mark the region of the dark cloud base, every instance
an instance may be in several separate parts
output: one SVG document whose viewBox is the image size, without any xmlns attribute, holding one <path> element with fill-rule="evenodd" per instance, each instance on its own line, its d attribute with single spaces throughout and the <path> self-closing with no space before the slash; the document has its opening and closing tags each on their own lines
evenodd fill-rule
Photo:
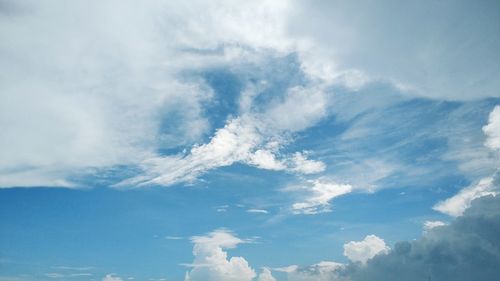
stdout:
<svg viewBox="0 0 500 281">
<path fill-rule="evenodd" d="M 418 240 L 401 242 L 397 243 L 394 248 L 389 254 L 376 256 L 365 265 L 350 264 L 342 272 L 338 272 L 340 278 L 331 280 L 347 279 L 354 281 L 386 281 L 390 280 L 411 281 L 480 281 L 500 281 L 500 196 L 490 196 L 474 200 L 472 205 L 463 216 L 458 218 L 449 225 L 435 228 Z"/>
</svg>

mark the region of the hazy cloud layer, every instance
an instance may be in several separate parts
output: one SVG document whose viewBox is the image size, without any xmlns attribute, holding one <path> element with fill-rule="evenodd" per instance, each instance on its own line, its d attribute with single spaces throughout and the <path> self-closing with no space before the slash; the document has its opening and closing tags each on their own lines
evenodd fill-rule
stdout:
<svg viewBox="0 0 500 281">
<path fill-rule="evenodd" d="M 337 85 L 356 92 L 376 80 L 391 84 L 402 94 L 449 100 L 467 100 L 499 96 L 499 52 L 498 17 L 492 14 L 498 10 L 498 3 L 489 0 L 478 5 L 465 1 L 419 2 L 408 6 L 392 1 L 354 3 L 310 1 L 224 1 L 216 3 L 201 1 L 179 4 L 174 1 L 147 0 L 139 5 L 133 1 L 113 1 L 101 2 L 73 1 L 71 6 L 49 1 L 27 1 L 2 1 L 0 8 L 0 72 L 0 124 L 2 128 L 0 143 L 0 186 L 76 186 L 81 175 L 93 175 L 119 165 L 142 169 L 144 174 L 127 182 L 131 184 L 148 183 L 166 185 L 193 180 L 211 169 L 234 163 L 243 163 L 264 169 L 310 174 L 325 170 L 325 164 L 295 155 L 280 155 L 277 147 L 269 148 L 268 138 L 280 136 L 279 145 L 284 146 L 294 140 L 288 134 L 305 130 L 331 114 L 329 87 Z M 243 154 L 234 150 L 214 159 L 211 142 L 193 148 L 211 133 L 213 142 L 228 128 L 215 126 L 206 115 L 210 103 L 214 101 L 214 91 L 200 73 L 204 71 L 253 65 L 255 69 L 265 69 L 270 58 L 295 55 L 302 82 L 275 91 L 284 97 L 260 104 L 252 102 L 265 90 L 261 86 L 271 81 L 255 81 L 232 94 L 240 97 L 239 112 L 224 117 L 227 124 L 253 118 L 259 123 L 243 121 L 241 131 L 230 131 L 247 150 Z M 484 129 L 489 138 L 485 145 L 496 148 L 497 110 L 490 115 L 490 124 Z M 191 151 L 188 155 L 157 152 L 180 147 Z M 169 170 L 174 162 L 181 168 L 177 174 Z M 247 130 L 257 134 L 248 139 Z M 240 73 L 244 77 L 254 70 Z M 268 134 L 272 129 L 281 133 Z"/>
</svg>

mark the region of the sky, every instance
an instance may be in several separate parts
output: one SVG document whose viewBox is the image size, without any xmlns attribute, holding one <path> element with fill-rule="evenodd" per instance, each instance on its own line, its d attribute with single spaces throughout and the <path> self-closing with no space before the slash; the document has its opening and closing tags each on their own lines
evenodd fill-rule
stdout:
<svg viewBox="0 0 500 281">
<path fill-rule="evenodd" d="M 339 281 L 496 280 L 500 274 L 500 127 L 500 3 L 494 0 L 390 1 L 223 0 L 219 1 L 45 0 L 0 0 L 0 281 Z"/>
</svg>

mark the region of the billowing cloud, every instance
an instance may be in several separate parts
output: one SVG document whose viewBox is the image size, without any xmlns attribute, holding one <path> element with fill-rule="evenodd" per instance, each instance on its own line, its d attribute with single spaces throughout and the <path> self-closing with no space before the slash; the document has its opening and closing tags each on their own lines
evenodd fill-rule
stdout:
<svg viewBox="0 0 500 281">
<path fill-rule="evenodd" d="M 350 261 L 355 262 L 359 262 L 364 264 L 370 259 L 377 255 L 382 254 L 387 254 L 390 248 L 386 245 L 384 240 L 380 238 L 375 235 L 368 235 L 361 241 L 353 241 L 349 242 L 344 245 L 344 254 Z"/>
<path fill-rule="evenodd" d="M 277 281 L 273 276 L 269 268 L 263 268 L 261 273 L 259 275 L 257 281 Z"/>
<path fill-rule="evenodd" d="M 352 192 L 352 186 L 347 184 L 340 184 L 321 178 L 314 180 L 309 180 L 303 184 L 291 185 L 282 190 L 285 192 L 290 192 L 302 194 L 301 199 L 302 201 L 294 203 L 292 206 L 293 213 L 298 214 L 316 214 L 331 211 L 330 201 L 336 197 Z"/>
<path fill-rule="evenodd" d="M 442 225 L 429 229 L 421 239 L 399 242 L 391 249 L 375 236 L 368 236 L 361 242 L 351 242 L 347 244 L 352 251 L 348 254 L 351 260 L 348 264 L 329 263 L 322 267 L 321 264 L 305 267 L 292 266 L 281 268 L 276 268 L 275 270 L 288 273 L 288 280 L 306 280 L 379 281 L 393 280 L 410 281 L 428 280 L 443 281 L 451 280 L 462 281 L 477 280 L 494 281 L 498 279 L 500 264 L 500 239 L 498 235 L 500 228 L 500 197 L 487 196 L 473 200 L 471 207 L 466 210 L 462 216 L 458 217 L 448 225 Z M 374 255 L 369 245 L 377 244 L 376 248 L 383 254 Z"/>
<path fill-rule="evenodd" d="M 500 227 L 500 197 L 487 196 L 473 201 L 470 208 L 466 210 L 463 216 L 459 217 L 449 225 L 432 229 L 422 238 L 409 242 L 400 242 L 386 255 L 379 255 L 368 261 L 365 266 L 352 266 L 346 272 L 352 281 L 368 281 L 397 280 L 412 281 L 432 279 L 437 281 L 454 280 L 459 281 L 478 280 L 493 281 L 498 279 L 500 260 L 500 240 L 498 234 Z"/>
<path fill-rule="evenodd" d="M 232 233 L 226 230 L 216 230 L 204 236 L 197 236 L 190 238 L 194 244 L 193 253 L 195 258 L 192 264 L 188 265 L 193 268 L 186 274 L 185 281 L 250 281 L 257 276 L 254 270 L 249 266 L 247 261 L 242 257 L 234 257 L 228 258 L 228 253 L 223 250 L 234 248 L 239 244 L 246 242 L 237 237 Z"/>
</svg>

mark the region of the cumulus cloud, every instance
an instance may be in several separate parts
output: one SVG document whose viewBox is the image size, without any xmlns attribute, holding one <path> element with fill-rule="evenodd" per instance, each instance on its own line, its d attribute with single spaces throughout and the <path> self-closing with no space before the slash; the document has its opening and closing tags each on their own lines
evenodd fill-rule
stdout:
<svg viewBox="0 0 500 281">
<path fill-rule="evenodd" d="M 386 245 L 384 240 L 380 238 L 375 235 L 368 235 L 361 241 L 353 241 L 349 242 L 344 245 L 344 254 L 350 261 L 355 262 L 359 262 L 365 265 L 367 261 L 377 255 L 382 254 L 387 254 L 390 248 Z"/>
<path fill-rule="evenodd" d="M 487 137 L 485 144 L 488 147 L 493 150 L 495 150 L 500 149 L 500 105 L 497 105 L 492 111 L 489 116 L 489 119 L 488 124 L 483 127 L 484 132 Z"/>
<path fill-rule="evenodd" d="M 331 206 L 330 201 L 336 197 L 352 192 L 352 186 L 347 184 L 339 184 L 335 182 L 320 178 L 315 180 L 310 180 L 302 184 L 289 186 L 282 190 L 285 192 L 290 192 L 302 194 L 301 201 L 297 202 L 292 205 L 292 210 L 294 214 L 317 214 L 331 211 Z"/>
<path fill-rule="evenodd" d="M 193 254 L 195 258 L 192 264 L 188 265 L 193 268 L 186 274 L 185 281 L 195 281 L 199 280 L 208 281 L 250 281 L 257 276 L 254 270 L 249 266 L 247 261 L 242 257 L 234 257 L 228 258 L 228 253 L 223 250 L 234 248 L 239 244 L 248 242 L 237 237 L 229 231 L 225 230 L 216 230 L 204 236 L 195 236 L 190 239 L 194 242 Z"/>
<path fill-rule="evenodd" d="M 368 235 L 363 241 L 347 243 L 345 249 L 350 251 L 346 254 L 352 262 L 345 264 L 331 262 L 304 267 L 292 266 L 274 269 L 288 274 L 288 280 L 304 280 L 379 281 L 393 280 L 410 281 L 428 280 L 445 281 L 450 280 L 463 281 L 476 280 L 493 281 L 498 279 L 500 263 L 500 240 L 498 234 L 500 230 L 500 197 L 487 196 L 472 200 L 471 207 L 449 224 L 431 228 L 421 238 L 410 241 L 397 242 L 393 248 L 389 249 L 381 239 L 373 235 Z"/>
<path fill-rule="evenodd" d="M 466 210 L 463 216 L 459 217 L 449 225 L 432 229 L 422 238 L 409 242 L 400 242 L 386 255 L 379 255 L 368 261 L 365 266 L 352 266 L 345 272 L 354 281 L 402 280 L 407 281 L 427 280 L 429 279 L 438 281 L 453 280 L 459 281 L 474 280 L 494 281 L 498 279 L 500 260 L 500 240 L 497 235 L 500 228 L 500 198 L 489 196 L 477 199 L 473 201 L 470 208 Z"/>
<path fill-rule="evenodd" d="M 257 281 L 277 281 L 273 276 L 270 269 L 266 268 L 263 268 L 261 273 L 259 275 Z"/>
</svg>

